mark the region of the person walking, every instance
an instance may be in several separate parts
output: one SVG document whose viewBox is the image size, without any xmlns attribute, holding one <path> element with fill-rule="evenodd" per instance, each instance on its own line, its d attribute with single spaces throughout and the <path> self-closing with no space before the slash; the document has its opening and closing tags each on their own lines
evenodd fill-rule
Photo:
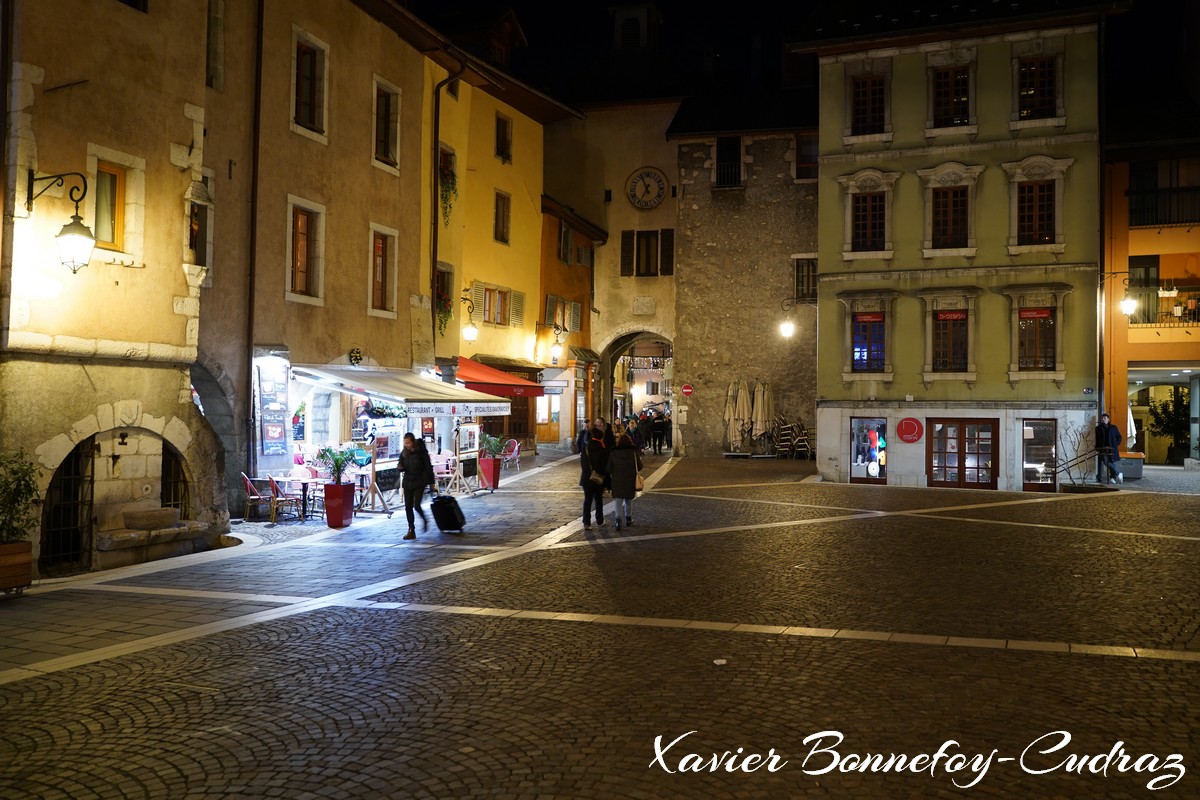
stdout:
<svg viewBox="0 0 1200 800">
<path fill-rule="evenodd" d="M 402 486 L 408 529 L 402 539 L 411 540 L 416 538 L 414 512 L 421 517 L 423 531 L 427 529 L 427 518 L 421 507 L 421 499 L 426 486 L 430 487 L 432 493 L 437 494 L 437 485 L 428 451 L 423 439 L 418 439 L 410 432 L 403 436 L 403 448 L 399 458 L 400 468 L 403 472 Z"/>
<path fill-rule="evenodd" d="M 634 447 L 640 452 L 644 451 L 645 447 L 645 441 L 642 428 L 639 425 L 637 418 L 635 417 L 630 420 L 628 431 Z"/>
<path fill-rule="evenodd" d="M 1108 413 L 1102 413 L 1095 434 L 1095 445 L 1098 452 L 1098 481 L 1103 483 L 1105 466 L 1111 484 L 1123 483 L 1123 473 L 1116 470 L 1115 463 L 1119 456 L 1119 447 L 1123 439 L 1119 429 L 1111 423 Z"/>
<path fill-rule="evenodd" d="M 673 426 L 671 414 L 669 411 L 664 414 L 664 424 L 665 448 L 669 451 L 673 450 Z"/>
<path fill-rule="evenodd" d="M 665 424 L 663 416 L 659 413 L 655 413 L 651 426 L 652 438 L 654 453 L 657 455 L 661 455 L 665 434 Z"/>
<path fill-rule="evenodd" d="M 581 475 L 580 484 L 584 491 L 583 512 L 583 529 L 591 530 L 592 505 L 595 505 L 595 521 L 597 526 L 604 525 L 603 509 L 605 488 L 610 482 L 607 472 L 609 450 L 604 443 L 603 428 L 595 427 L 591 429 L 589 442 L 580 454 Z M 598 475 L 602 480 L 593 480 L 592 475 Z"/>
<path fill-rule="evenodd" d="M 616 447 L 610 455 L 607 466 L 608 473 L 611 477 L 611 491 L 614 498 L 615 528 L 620 531 L 623 517 L 626 526 L 633 526 L 631 504 L 637 493 L 636 478 L 642 467 L 642 459 L 629 434 L 625 434 L 618 438 Z"/>
</svg>

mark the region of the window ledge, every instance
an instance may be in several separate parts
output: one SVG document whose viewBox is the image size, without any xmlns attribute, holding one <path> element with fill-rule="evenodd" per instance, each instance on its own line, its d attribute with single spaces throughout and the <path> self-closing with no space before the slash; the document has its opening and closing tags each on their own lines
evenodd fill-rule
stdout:
<svg viewBox="0 0 1200 800">
<path fill-rule="evenodd" d="M 393 320 L 397 319 L 397 313 L 394 311 L 372 308 L 367 308 L 367 315 L 370 317 L 375 317 Z"/>
<path fill-rule="evenodd" d="M 373 157 L 371 160 L 374 167 L 396 177 L 399 177 L 400 173 L 397 165 Z"/>
<path fill-rule="evenodd" d="M 881 381 L 887 383 L 892 382 L 894 375 L 893 371 L 889 369 L 882 372 L 861 372 L 847 371 L 843 370 L 842 375 L 843 382 L 876 381 Z"/>
<path fill-rule="evenodd" d="M 295 133 L 324 145 L 328 145 L 328 137 L 324 132 L 311 129 L 299 124 L 293 118 L 289 122 L 290 129 Z"/>
<path fill-rule="evenodd" d="M 1060 254 L 1065 252 L 1065 244 L 1061 243 L 1053 244 L 1023 245 L 1008 245 L 1007 249 L 1008 255 L 1016 255 L 1028 253 L 1055 253 Z"/>
<path fill-rule="evenodd" d="M 322 297 L 308 295 L 285 291 L 285 301 L 324 307 L 324 301 Z"/>
<path fill-rule="evenodd" d="M 1065 127 L 1067 123 L 1067 118 L 1063 116 L 1061 117 L 1052 117 L 1022 120 L 1014 120 L 1010 121 L 1009 126 L 1010 131 L 1014 131 L 1033 128 L 1056 127 Z"/>
<path fill-rule="evenodd" d="M 1063 388 L 1066 378 L 1066 373 L 1065 369 L 1061 370 L 1051 371 L 1013 370 L 1011 368 L 1008 372 L 1008 380 L 1011 386 L 1015 389 L 1018 382 L 1028 380 L 1050 380 L 1054 381 L 1059 389 Z"/>
<path fill-rule="evenodd" d="M 927 139 L 943 136 L 960 135 L 969 135 L 973 136 L 978 134 L 978 124 L 969 124 L 963 125 L 940 127 L 926 127 L 924 134 Z"/>
<path fill-rule="evenodd" d="M 712 186 L 712 191 L 728 191 L 745 190 L 745 184 L 737 184 L 735 185 L 716 185 Z"/>
<path fill-rule="evenodd" d="M 965 248 L 951 248 L 937 249 L 927 248 L 922 250 L 922 254 L 924 258 L 946 257 L 961 257 L 972 258 L 976 257 L 977 252 L 977 248 L 973 247 Z"/>
<path fill-rule="evenodd" d="M 881 251 L 843 251 L 842 257 L 844 261 L 874 259 L 889 260 L 893 258 L 894 250 L 890 249 Z"/>
<path fill-rule="evenodd" d="M 842 140 L 844 145 L 850 145 L 864 143 L 891 143 L 893 140 L 893 134 L 890 130 L 882 133 L 857 135 L 843 135 Z"/>
<path fill-rule="evenodd" d="M 977 381 L 977 371 L 961 372 L 933 372 L 927 371 L 922 373 L 922 379 L 927 389 L 932 382 L 945 381 L 959 381 L 969 383 L 973 383 Z"/>
</svg>

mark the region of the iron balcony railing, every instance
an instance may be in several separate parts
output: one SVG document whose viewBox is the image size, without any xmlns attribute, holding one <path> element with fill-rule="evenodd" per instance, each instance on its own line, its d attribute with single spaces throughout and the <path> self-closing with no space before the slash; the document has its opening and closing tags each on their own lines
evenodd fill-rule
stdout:
<svg viewBox="0 0 1200 800">
<path fill-rule="evenodd" d="M 721 188 L 732 188 L 741 186 L 741 163 L 740 162 L 718 162 L 716 166 L 716 187 Z"/>
<path fill-rule="evenodd" d="M 1129 203 L 1129 227 L 1149 227 L 1200 223 L 1200 187 L 1187 187 L 1127 192 Z"/>
<path fill-rule="evenodd" d="M 1178 289 L 1174 297 L 1162 295 L 1159 290 L 1152 288 L 1137 288 L 1131 287 L 1122 294 L 1136 301 L 1136 308 L 1129 318 L 1130 325 L 1137 325 L 1163 327 L 1200 327 L 1200 290 L 1194 291 Z M 1113 303 L 1119 302 L 1122 296 L 1111 298 Z"/>
</svg>

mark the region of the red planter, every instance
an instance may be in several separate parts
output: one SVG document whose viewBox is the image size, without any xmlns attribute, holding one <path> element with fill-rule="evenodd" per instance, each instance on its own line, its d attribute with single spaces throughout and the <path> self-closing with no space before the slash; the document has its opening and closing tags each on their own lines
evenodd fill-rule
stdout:
<svg viewBox="0 0 1200 800">
<path fill-rule="evenodd" d="M 32 544 L 29 540 L 14 543 L 0 544 L 0 589 L 6 594 L 13 592 L 19 594 L 27 587 L 32 584 Z"/>
<path fill-rule="evenodd" d="M 352 523 L 354 509 L 355 485 L 351 484 L 324 484 L 324 492 L 327 523 L 329 527 L 334 528 L 346 527 Z"/>
<path fill-rule="evenodd" d="M 491 489 L 493 491 L 498 488 L 502 461 L 500 458 L 492 457 L 480 457 L 479 462 L 481 488 Z"/>
</svg>

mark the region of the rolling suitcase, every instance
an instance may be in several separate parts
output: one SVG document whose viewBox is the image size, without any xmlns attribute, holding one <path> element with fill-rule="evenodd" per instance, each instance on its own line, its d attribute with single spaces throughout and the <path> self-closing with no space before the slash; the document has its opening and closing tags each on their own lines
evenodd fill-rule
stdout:
<svg viewBox="0 0 1200 800">
<path fill-rule="evenodd" d="M 436 524 L 441 531 L 455 530 L 461 532 L 465 526 L 465 517 L 456 499 L 450 495 L 440 494 L 431 500 L 431 510 Z"/>
</svg>

